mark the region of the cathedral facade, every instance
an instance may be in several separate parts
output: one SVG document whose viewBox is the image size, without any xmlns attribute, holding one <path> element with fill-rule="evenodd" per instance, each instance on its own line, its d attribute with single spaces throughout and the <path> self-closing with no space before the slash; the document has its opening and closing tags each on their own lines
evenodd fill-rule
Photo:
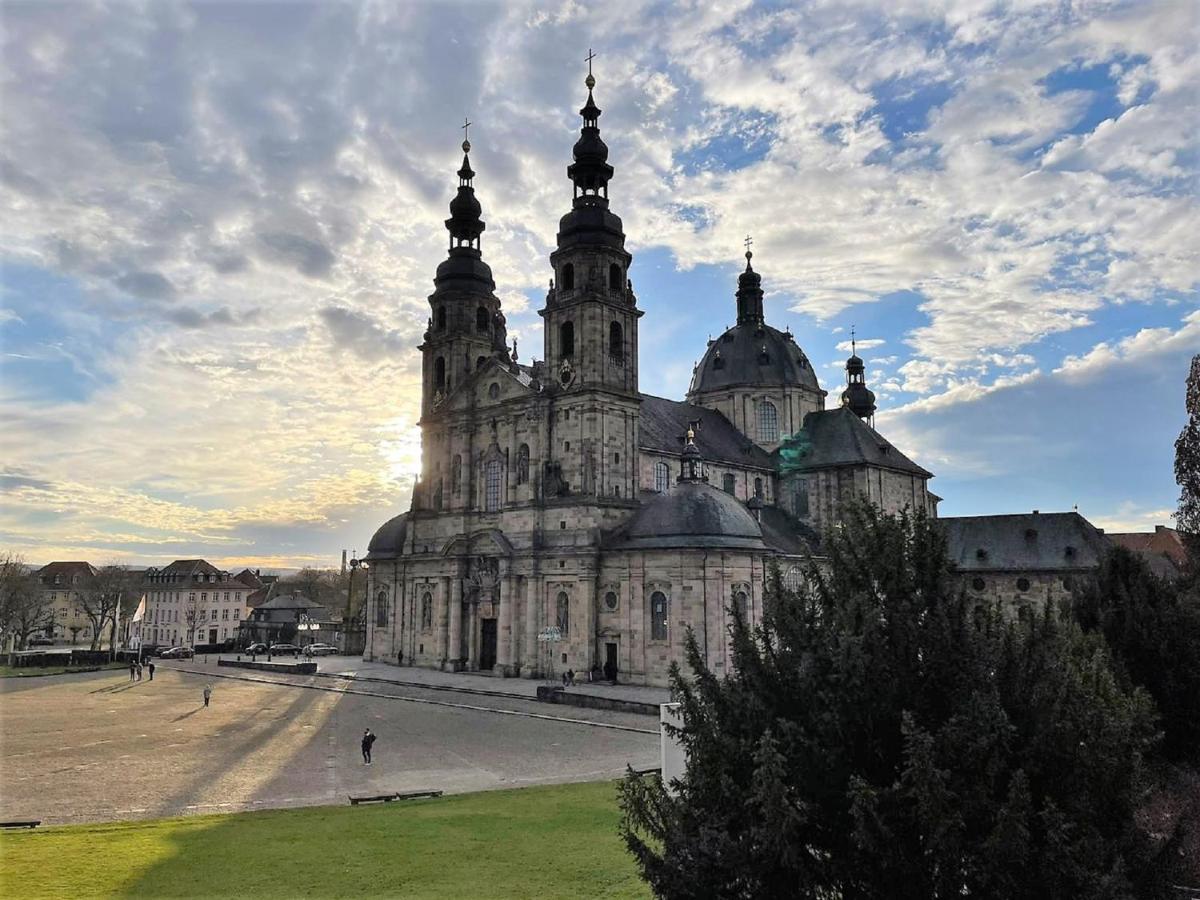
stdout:
<svg viewBox="0 0 1200 900">
<path fill-rule="evenodd" d="M 731 609 L 736 604 L 752 622 L 759 618 L 767 574 L 773 564 L 792 580 L 848 502 L 863 495 L 890 511 L 917 507 L 936 515 L 937 498 L 927 489 L 931 474 L 905 457 L 873 429 L 874 397 L 865 383 L 863 360 L 852 354 L 839 404 L 826 408 L 827 393 L 794 336 L 765 322 L 761 277 L 748 261 L 735 289 L 737 323 L 705 347 L 684 402 L 639 392 L 638 332 L 643 314 L 633 290 L 622 222 L 610 209 L 609 186 L 613 177 L 589 73 L 581 134 L 566 172 L 574 188 L 570 210 L 560 219 L 545 305 L 543 358 L 524 366 L 508 346 L 504 315 L 480 247 L 484 224 L 466 140 L 457 193 L 450 204 L 448 255 L 437 268 L 422 353 L 422 465 L 409 510 L 381 525 L 368 545 L 367 659 L 451 670 L 487 671 L 507 677 L 547 677 L 570 670 L 635 683 L 665 685 L 670 662 L 683 660 L 685 633 L 690 626 L 714 671 L 728 668 Z"/>
</svg>

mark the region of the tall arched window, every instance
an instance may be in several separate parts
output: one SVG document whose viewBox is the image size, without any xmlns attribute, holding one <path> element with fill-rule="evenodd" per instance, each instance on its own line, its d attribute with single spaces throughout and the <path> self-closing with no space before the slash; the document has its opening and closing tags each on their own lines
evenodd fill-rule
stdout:
<svg viewBox="0 0 1200 900">
<path fill-rule="evenodd" d="M 798 478 L 794 486 L 793 512 L 798 517 L 807 517 L 809 514 L 809 507 L 808 486 L 806 478 Z"/>
<path fill-rule="evenodd" d="M 761 478 L 755 478 L 754 483 L 754 496 L 760 499 L 763 499 L 763 482 Z"/>
<path fill-rule="evenodd" d="M 564 321 L 560 327 L 560 354 L 564 357 L 569 357 L 574 355 L 575 344 L 574 337 L 574 329 L 572 321 Z"/>
<path fill-rule="evenodd" d="M 619 322 L 614 321 L 610 323 L 609 336 L 609 355 L 611 360 L 619 365 L 623 363 L 624 355 L 623 328 Z"/>
<path fill-rule="evenodd" d="M 743 590 L 737 590 L 734 595 L 734 602 L 739 615 L 744 623 L 749 624 L 749 600 L 747 592 Z"/>
<path fill-rule="evenodd" d="M 440 356 L 435 359 L 434 368 L 434 386 L 436 391 L 444 392 L 446 387 L 446 366 L 445 359 Z"/>
<path fill-rule="evenodd" d="M 377 595 L 376 602 L 376 627 L 382 627 L 388 625 L 388 612 L 389 614 L 387 592 L 384 590 L 380 590 Z"/>
<path fill-rule="evenodd" d="M 451 485 L 452 493 L 456 496 L 460 495 L 462 476 L 462 458 L 460 454 L 455 454 L 451 463 Z"/>
<path fill-rule="evenodd" d="M 444 495 L 443 480 L 439 478 L 434 489 L 433 500 L 433 509 L 439 511 L 443 509 L 444 503 Z"/>
<path fill-rule="evenodd" d="M 612 290 L 620 290 L 622 281 L 620 266 L 614 263 L 609 266 L 609 288 Z"/>
<path fill-rule="evenodd" d="M 486 333 L 492 318 L 488 313 L 486 306 L 480 306 L 475 312 L 475 330 Z"/>
<path fill-rule="evenodd" d="M 670 483 L 670 468 L 666 462 L 656 462 L 654 467 L 655 485 L 655 491 L 662 493 L 668 492 Z"/>
<path fill-rule="evenodd" d="M 518 450 L 517 457 L 517 484 L 525 484 L 529 478 L 529 448 L 527 444 L 521 444 Z"/>
<path fill-rule="evenodd" d="M 557 596 L 556 611 L 556 624 L 564 638 L 569 632 L 570 619 L 569 598 L 565 592 L 559 592 Z"/>
<path fill-rule="evenodd" d="M 727 473 L 723 475 L 723 490 L 727 493 L 732 495 L 735 494 L 735 476 L 731 473 Z"/>
<path fill-rule="evenodd" d="M 764 443 L 776 442 L 779 438 L 779 430 L 777 409 L 771 401 L 763 400 L 758 405 L 758 441 Z"/>
<path fill-rule="evenodd" d="M 444 306 L 438 306 L 436 312 L 436 326 L 438 330 L 444 330 L 446 327 L 446 310 Z"/>
<path fill-rule="evenodd" d="M 563 268 L 560 280 L 562 289 L 567 290 L 574 290 L 574 267 L 572 263 L 566 263 Z"/>
<path fill-rule="evenodd" d="M 489 512 L 498 511 L 500 507 L 501 493 L 501 464 L 498 459 L 493 459 L 485 465 L 485 510 Z"/>
<path fill-rule="evenodd" d="M 422 630 L 427 631 L 432 630 L 433 618 L 433 602 L 431 594 L 427 592 L 423 594 L 421 604 L 421 624 Z"/>
<path fill-rule="evenodd" d="M 668 627 L 669 603 L 664 593 L 660 591 L 654 591 L 651 596 L 650 610 L 651 616 L 651 640 L 664 641 L 668 639 Z"/>
</svg>

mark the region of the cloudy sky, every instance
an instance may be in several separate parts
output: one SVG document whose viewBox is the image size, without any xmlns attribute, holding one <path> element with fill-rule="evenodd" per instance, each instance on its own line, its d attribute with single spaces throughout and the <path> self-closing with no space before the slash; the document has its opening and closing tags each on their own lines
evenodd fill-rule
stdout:
<svg viewBox="0 0 1200 900">
<path fill-rule="evenodd" d="M 752 234 L 772 324 L 793 329 L 833 396 L 855 326 L 881 406 L 877 427 L 934 473 L 944 515 L 1073 508 L 1110 530 L 1168 524 L 1177 494 L 1171 471 L 1188 357 L 1200 349 L 1197 244 L 1197 16 L 1194 2 L 829 1 L 807 5 L 730 3 L 5 3 L 0 60 L 0 397 L 0 545 L 38 562 L 64 558 L 149 563 L 196 555 L 227 565 L 335 564 L 342 548 L 362 549 L 377 523 L 407 507 L 417 456 L 418 353 L 458 163 L 462 116 L 470 115 L 476 186 L 489 227 L 482 242 L 523 361 L 541 355 L 540 305 L 557 221 L 571 201 L 565 170 L 579 122 L 587 48 L 596 48 L 597 101 L 616 174 L 609 196 L 625 223 L 641 306 L 642 390 L 680 399 L 708 335 L 731 323 L 743 235 Z"/>
</svg>

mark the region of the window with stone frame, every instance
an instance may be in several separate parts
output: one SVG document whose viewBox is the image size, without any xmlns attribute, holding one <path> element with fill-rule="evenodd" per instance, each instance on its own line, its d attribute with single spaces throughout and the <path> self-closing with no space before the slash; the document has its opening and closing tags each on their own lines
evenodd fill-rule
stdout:
<svg viewBox="0 0 1200 900">
<path fill-rule="evenodd" d="M 501 504 L 502 471 L 501 463 L 498 459 L 494 459 L 485 464 L 485 511 L 492 512 L 499 511 Z"/>
<path fill-rule="evenodd" d="M 808 484 L 806 478 L 800 478 L 795 482 L 793 498 L 793 512 L 798 517 L 807 517 L 809 514 L 809 507 Z"/>
<path fill-rule="evenodd" d="M 433 509 L 439 511 L 443 509 L 444 503 L 444 499 L 443 480 L 439 478 L 436 484 L 433 495 Z"/>
<path fill-rule="evenodd" d="M 568 320 L 561 324 L 559 330 L 559 349 L 561 357 L 573 357 L 575 350 L 575 339 L 573 322 Z"/>
<path fill-rule="evenodd" d="M 651 622 L 651 639 L 657 641 L 664 641 L 668 639 L 669 602 L 665 594 L 660 591 L 654 591 L 651 596 L 650 608 Z"/>
<path fill-rule="evenodd" d="M 570 618 L 570 607 L 569 596 L 564 592 L 560 591 L 557 596 L 556 609 L 556 624 L 563 638 L 569 634 Z"/>
<path fill-rule="evenodd" d="M 670 484 L 670 468 L 666 462 L 655 462 L 654 471 L 655 491 L 662 493 L 668 492 Z"/>
<path fill-rule="evenodd" d="M 723 490 L 730 495 L 734 495 L 736 490 L 736 481 L 735 476 L 731 473 L 726 473 L 723 475 L 722 482 Z"/>
<path fill-rule="evenodd" d="M 611 321 L 609 331 L 609 347 L 608 351 L 610 359 L 615 365 L 623 365 L 624 359 L 624 349 L 623 330 L 621 324 L 616 321 Z"/>
<path fill-rule="evenodd" d="M 749 598 L 748 593 L 744 590 L 737 590 L 734 594 L 734 602 L 740 617 L 744 623 L 749 624 Z"/>
<path fill-rule="evenodd" d="M 779 438 L 778 412 L 774 404 L 768 400 L 763 400 L 758 403 L 758 441 L 765 443 L 776 442 Z"/>
<path fill-rule="evenodd" d="M 438 356 L 434 362 L 434 387 L 436 391 L 444 392 L 446 388 L 446 363 L 444 357 Z"/>
<path fill-rule="evenodd" d="M 622 286 L 622 278 L 620 266 L 615 263 L 609 265 L 609 289 L 619 291 Z"/>
<path fill-rule="evenodd" d="M 377 595 L 376 600 L 376 618 L 375 623 L 377 627 L 382 627 L 388 624 L 389 607 L 388 598 L 386 590 L 380 590 Z"/>
<path fill-rule="evenodd" d="M 560 285 L 563 290 L 574 290 L 574 266 L 570 263 L 566 263 L 563 268 L 560 279 Z"/>
<path fill-rule="evenodd" d="M 431 631 L 433 624 L 433 600 L 430 593 L 427 592 L 423 594 L 421 602 L 421 627 L 423 631 Z"/>
<path fill-rule="evenodd" d="M 485 307 L 481 306 L 477 308 L 476 317 L 476 328 L 478 333 L 485 333 L 489 331 L 490 315 L 488 311 Z"/>
<path fill-rule="evenodd" d="M 518 485 L 527 483 L 529 479 L 529 461 L 530 451 L 527 444 L 521 444 L 518 449 L 517 458 L 517 469 L 516 476 Z"/>
<path fill-rule="evenodd" d="M 455 454 L 452 459 L 451 466 L 451 489 L 454 496 L 458 496 L 461 492 L 462 474 L 462 456 L 459 454 Z"/>
<path fill-rule="evenodd" d="M 759 477 L 754 479 L 754 496 L 760 499 L 763 499 L 763 479 Z"/>
</svg>

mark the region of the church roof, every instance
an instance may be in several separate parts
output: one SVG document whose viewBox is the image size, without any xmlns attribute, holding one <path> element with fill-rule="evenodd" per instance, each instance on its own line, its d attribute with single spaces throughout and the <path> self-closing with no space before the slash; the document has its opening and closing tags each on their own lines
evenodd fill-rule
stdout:
<svg viewBox="0 0 1200 900">
<path fill-rule="evenodd" d="M 1053 513 L 1035 513 L 941 518 L 936 521 L 947 538 L 949 558 L 955 566 L 964 571 L 984 571 L 1091 570 L 1097 567 L 1110 546 L 1104 535 L 1082 516 L 1075 512 Z"/>
<path fill-rule="evenodd" d="M 797 385 L 820 391 L 818 380 L 809 360 L 792 336 L 761 322 L 747 322 L 733 326 L 711 343 L 695 369 L 688 395 L 745 385 Z"/>
<path fill-rule="evenodd" d="M 762 530 L 751 514 L 735 497 L 702 481 L 680 481 L 665 493 L 654 495 L 610 541 L 610 545 L 615 549 L 699 548 L 707 547 L 755 550 L 766 550 Z"/>
<path fill-rule="evenodd" d="M 819 536 L 813 528 L 797 519 L 781 508 L 764 504 L 761 509 L 759 522 L 765 543 L 782 554 L 802 556 L 817 550 L 820 542 Z"/>
<path fill-rule="evenodd" d="M 788 438 L 777 451 L 784 474 L 790 469 L 806 470 L 854 465 L 869 465 L 912 474 L 925 478 L 932 478 L 932 474 L 908 458 L 848 408 L 840 407 L 834 409 L 808 413 L 800 432 Z"/>
<path fill-rule="evenodd" d="M 720 412 L 684 402 L 670 400 L 641 393 L 639 448 L 679 456 L 683 447 L 683 437 L 692 423 L 699 423 L 695 430 L 695 443 L 705 461 L 769 469 L 772 465 L 770 455 L 747 438 Z"/>
<path fill-rule="evenodd" d="M 370 560 L 383 558 L 388 559 L 395 558 L 401 554 L 407 531 L 408 513 L 403 513 L 392 518 L 379 527 L 371 539 L 365 559 Z"/>
</svg>

